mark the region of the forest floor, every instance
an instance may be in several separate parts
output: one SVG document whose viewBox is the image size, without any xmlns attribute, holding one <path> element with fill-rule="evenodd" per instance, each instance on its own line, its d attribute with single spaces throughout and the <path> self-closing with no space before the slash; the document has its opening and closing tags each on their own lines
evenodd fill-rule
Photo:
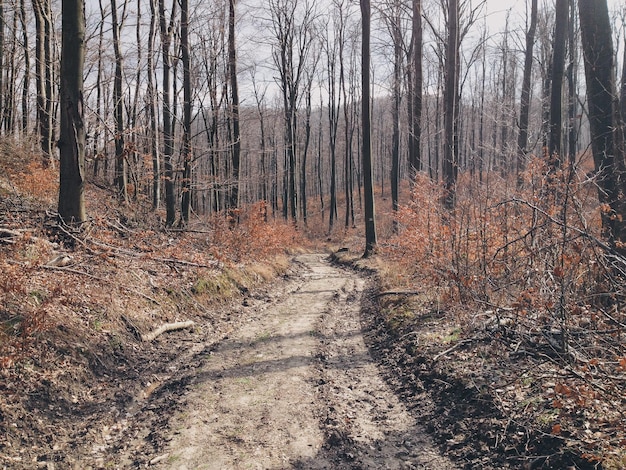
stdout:
<svg viewBox="0 0 626 470">
<path fill-rule="evenodd" d="M 238 256 L 258 249 L 244 243 L 253 238 L 263 246 L 269 227 L 248 225 L 249 234 L 226 228 L 232 247 L 217 243 L 218 232 L 163 232 L 159 222 L 117 207 L 110 195 L 91 187 L 94 213 L 104 214 L 79 233 L 58 226 L 45 203 L 20 195 L 10 186 L 0 185 L 0 360 L 0 469 L 201 468 L 319 469 L 626 468 L 626 460 L 619 461 L 625 442 L 620 436 L 623 402 L 608 399 L 600 423 L 587 416 L 579 400 L 602 401 L 558 381 L 567 372 L 518 345 L 513 352 L 480 311 L 469 326 L 457 313 L 443 311 L 416 293 L 381 291 L 380 260 L 362 261 L 355 249 L 338 253 L 310 247 L 291 232 L 268 234 L 283 237 L 290 248 L 242 260 Z M 598 440 L 611 445 L 618 457 L 602 461 L 592 453 Z M 160 326 L 186 322 L 187 328 L 151 336 Z"/>
</svg>

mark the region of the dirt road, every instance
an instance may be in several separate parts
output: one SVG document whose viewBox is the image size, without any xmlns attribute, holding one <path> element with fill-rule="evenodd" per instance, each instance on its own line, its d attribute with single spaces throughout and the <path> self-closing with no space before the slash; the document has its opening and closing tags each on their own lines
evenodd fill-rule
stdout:
<svg viewBox="0 0 626 470">
<path fill-rule="evenodd" d="M 186 379 L 186 393 L 176 399 L 180 402 L 166 429 L 151 432 L 151 438 L 165 444 L 150 459 L 154 468 L 169 469 L 414 469 L 452 469 L 454 465 L 439 454 L 414 416 L 409 414 L 380 376 L 363 340 L 359 321 L 360 302 L 366 281 L 354 273 L 332 266 L 322 254 L 308 254 L 297 257 L 296 273 L 286 286 L 267 297 L 246 302 L 240 313 L 248 320 L 203 356 L 203 364 Z"/>
</svg>

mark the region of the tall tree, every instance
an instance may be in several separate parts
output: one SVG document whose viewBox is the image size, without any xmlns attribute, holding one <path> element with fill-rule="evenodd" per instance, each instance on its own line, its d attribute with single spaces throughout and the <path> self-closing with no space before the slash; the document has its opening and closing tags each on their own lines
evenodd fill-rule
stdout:
<svg viewBox="0 0 626 470">
<path fill-rule="evenodd" d="M 169 24 L 166 18 L 165 0 L 159 0 L 159 26 L 162 54 L 162 104 L 163 136 L 164 144 L 163 148 L 164 158 L 164 179 L 166 206 L 166 219 L 165 223 L 167 227 L 171 227 L 175 222 L 176 215 L 174 187 L 173 155 L 174 147 L 174 138 L 172 126 L 172 104 L 171 73 L 172 63 L 170 51 L 176 13 L 177 0 L 172 0 Z"/>
<path fill-rule="evenodd" d="M 365 242 L 365 249 L 363 257 L 368 257 L 374 253 L 377 243 L 377 239 L 375 215 L 375 209 L 371 147 L 371 121 L 370 100 L 371 96 L 370 87 L 370 76 L 371 48 L 370 44 L 371 32 L 371 11 L 370 0 L 360 0 L 362 24 L 362 49 L 361 53 L 362 65 L 361 69 L 362 77 L 362 157 L 364 188 Z"/>
<path fill-rule="evenodd" d="M 127 159 L 124 135 L 124 106 L 122 90 L 123 72 L 122 54 L 120 42 L 120 32 L 122 25 L 121 21 L 118 21 L 118 13 L 116 0 L 111 0 L 111 16 L 113 40 L 113 45 L 115 60 L 115 70 L 113 92 L 114 120 L 115 120 L 115 182 L 117 189 L 119 198 L 124 201 L 128 200 L 127 183 Z M 127 3 L 124 1 L 122 21 L 124 17 Z"/>
<path fill-rule="evenodd" d="M 337 138 L 339 119 L 339 112 L 341 105 L 341 93 L 339 93 L 337 78 L 337 65 L 338 59 L 341 59 L 339 52 L 343 34 L 343 3 L 336 1 L 335 6 L 338 14 L 333 16 L 333 29 L 327 28 L 329 32 L 325 38 L 325 48 L 327 70 L 328 104 L 327 108 L 328 112 L 328 132 L 330 159 L 330 189 L 329 212 L 329 232 L 332 231 L 337 215 Z"/>
<path fill-rule="evenodd" d="M 86 219 L 86 215 L 84 199 L 84 169 L 85 131 L 83 117 L 83 74 L 85 50 L 85 31 L 84 0 L 62 0 L 62 38 L 60 95 L 61 105 L 60 139 L 58 143 L 60 151 L 60 179 L 58 212 L 61 219 L 67 223 L 83 223 Z"/>
<path fill-rule="evenodd" d="M 272 17 L 272 25 L 275 42 L 272 48 L 272 55 L 279 74 L 278 84 L 282 95 L 284 118 L 285 161 L 287 168 L 286 175 L 287 183 L 285 188 L 289 207 L 288 213 L 293 221 L 297 221 L 297 154 L 296 150 L 297 122 L 297 110 L 302 91 L 302 81 L 314 34 L 313 22 L 314 18 L 314 5 L 307 2 L 303 5 L 299 4 L 298 0 L 273 0 L 269 3 Z"/>
<path fill-rule="evenodd" d="M 550 124 L 549 155 L 555 165 L 559 166 L 562 161 L 562 92 L 565 67 L 565 56 L 568 25 L 567 27 L 569 12 L 569 0 L 556 0 L 555 29 L 553 47 L 550 101 Z"/>
<path fill-rule="evenodd" d="M 191 205 L 191 165 L 192 161 L 191 140 L 191 121 L 192 109 L 191 70 L 189 46 L 189 4 L 188 0 L 181 0 L 180 4 L 181 8 L 180 38 L 181 56 L 183 71 L 183 139 L 182 148 L 183 170 L 182 179 L 181 216 L 181 225 L 187 225 L 189 221 Z M 235 0 L 230 0 L 231 4 Z"/>
<path fill-rule="evenodd" d="M 20 23 L 22 31 L 22 42 L 24 58 L 24 74 L 22 88 L 22 98 L 21 102 L 22 114 L 22 118 L 21 129 L 23 133 L 27 132 L 29 124 L 29 103 L 28 105 L 30 88 L 30 58 L 29 35 L 27 26 L 25 0 L 20 0 Z"/>
<path fill-rule="evenodd" d="M 448 209 L 452 209 L 455 203 L 456 184 L 458 175 L 457 146 L 457 120 L 459 65 L 459 49 L 460 45 L 459 32 L 459 0 L 448 0 L 447 18 L 448 22 L 448 34 L 445 55 L 444 88 L 444 152 L 442 169 L 444 182 L 444 204 Z"/>
<path fill-rule="evenodd" d="M 525 44 L 525 54 L 521 96 L 520 101 L 519 129 L 517 147 L 517 163 L 516 167 L 518 175 L 518 182 L 520 182 L 519 175 L 523 171 L 526 161 L 526 156 L 528 144 L 528 134 L 530 107 L 532 66 L 533 64 L 533 51 L 537 26 L 538 4 L 538 0 L 531 0 L 531 9 L 528 29 L 526 33 Z"/>
<path fill-rule="evenodd" d="M 236 0 L 229 0 L 229 25 L 228 48 L 228 63 L 231 97 L 231 102 L 232 140 L 233 138 L 232 151 L 232 188 L 230 192 L 230 208 L 237 208 L 239 204 L 239 182 L 240 164 L 241 144 L 240 129 L 239 100 L 236 53 L 235 28 L 235 18 Z"/>
<path fill-rule="evenodd" d="M 409 66 L 410 72 L 407 76 L 411 77 L 408 96 L 409 96 L 408 108 L 409 124 L 409 169 L 411 181 L 415 181 L 416 173 L 422 170 L 421 153 L 421 126 L 423 82 L 422 59 L 423 43 L 422 20 L 422 4 L 421 0 L 412 0 L 412 30 L 411 45 L 408 51 L 412 52 L 409 62 Z"/>
<path fill-rule="evenodd" d="M 35 72 L 37 96 L 37 120 L 40 137 L 41 150 L 46 164 L 53 164 L 52 151 L 53 134 L 52 113 L 52 18 L 50 0 L 32 0 L 35 14 L 36 32 L 35 59 Z"/>
<path fill-rule="evenodd" d="M 624 156 L 616 144 L 617 96 L 615 81 L 615 63 L 610 21 L 606 0 L 579 0 L 578 4 L 585 70 L 589 120 L 591 135 L 591 143 L 598 188 L 599 201 L 609 207 L 601 212 L 604 235 L 612 245 L 622 251 L 626 237 L 626 202 L 624 198 Z"/>
<path fill-rule="evenodd" d="M 148 40 L 147 65 L 147 89 L 148 111 L 150 126 L 150 144 L 152 156 L 152 167 L 153 171 L 152 188 L 152 203 L 153 209 L 158 209 L 160 205 L 161 193 L 160 194 L 161 184 L 160 185 L 161 174 L 159 148 L 159 136 L 157 122 L 157 114 L 156 109 L 157 105 L 156 88 L 154 82 L 155 73 L 154 58 L 154 46 L 156 29 L 157 11 L 156 0 L 150 0 L 150 9 L 151 13 Z"/>
</svg>

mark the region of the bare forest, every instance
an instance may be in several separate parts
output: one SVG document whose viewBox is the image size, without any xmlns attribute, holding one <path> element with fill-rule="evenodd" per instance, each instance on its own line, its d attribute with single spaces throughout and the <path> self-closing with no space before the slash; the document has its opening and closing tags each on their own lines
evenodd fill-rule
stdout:
<svg viewBox="0 0 626 470">
<path fill-rule="evenodd" d="M 265 0 L 0 0 L 0 468 L 466 468 L 625 469 L 626 463 L 626 6 L 608 0 Z"/>
</svg>

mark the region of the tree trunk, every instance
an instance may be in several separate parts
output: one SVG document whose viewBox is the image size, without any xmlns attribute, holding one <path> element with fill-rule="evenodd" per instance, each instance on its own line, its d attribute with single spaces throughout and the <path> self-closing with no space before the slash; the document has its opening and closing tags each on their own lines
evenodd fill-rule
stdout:
<svg viewBox="0 0 626 470">
<path fill-rule="evenodd" d="M 374 253 L 377 243 L 377 239 L 375 217 L 375 207 L 373 181 L 371 146 L 370 79 L 370 33 L 371 13 L 370 0 L 360 0 L 360 4 L 362 20 L 362 69 L 362 127 L 363 131 L 362 140 L 362 158 L 364 185 L 365 239 L 365 251 L 362 257 L 368 257 Z"/>
<path fill-rule="evenodd" d="M 161 196 L 160 171 L 161 173 L 160 165 L 159 144 L 156 107 L 156 94 L 154 82 L 155 67 L 153 62 L 155 31 L 156 33 L 156 22 L 157 16 L 155 0 L 150 0 L 150 7 L 151 11 L 150 26 L 148 41 L 147 69 L 147 86 L 148 110 L 150 125 L 150 145 L 152 156 L 152 206 L 155 210 L 159 208 Z"/>
<path fill-rule="evenodd" d="M 391 30 L 394 52 L 393 75 L 393 81 L 392 88 L 393 92 L 392 125 L 392 145 L 391 186 L 393 220 L 393 232 L 398 234 L 398 226 L 397 213 L 399 206 L 400 152 L 400 119 L 401 85 L 402 53 L 402 33 L 400 29 L 400 19 L 399 6 L 397 3 L 393 6 L 396 10 L 391 21 Z"/>
<path fill-rule="evenodd" d="M 238 92 L 238 86 L 236 60 L 235 25 L 235 14 L 236 0 L 229 0 L 229 27 L 228 50 L 228 64 L 230 75 L 231 103 L 231 114 L 233 135 L 232 160 L 232 188 L 230 192 L 230 209 L 236 209 L 239 205 L 239 182 L 241 142 L 240 137 L 239 97 Z"/>
<path fill-rule="evenodd" d="M 163 111 L 164 167 L 166 207 L 166 227 L 174 226 L 176 215 L 174 185 L 174 178 L 172 158 L 173 158 L 173 132 L 172 128 L 171 91 L 170 79 L 171 77 L 171 63 L 170 52 L 171 40 L 177 0 L 172 0 L 172 9 L 169 24 L 166 22 L 164 0 L 159 0 L 159 24 L 162 49 L 162 72 L 163 94 L 162 103 Z"/>
<path fill-rule="evenodd" d="M 123 69 L 120 42 L 120 33 L 121 25 L 118 21 L 117 16 L 117 7 L 116 0 L 111 0 L 111 10 L 113 41 L 113 45 L 115 58 L 115 70 L 113 92 L 113 99 L 115 123 L 115 184 L 117 188 L 119 198 L 124 201 L 128 201 L 127 184 L 127 164 L 124 134 L 124 106 L 122 92 Z"/>
<path fill-rule="evenodd" d="M 459 54 L 459 0 L 448 0 L 448 39 L 446 47 L 445 79 L 444 94 L 444 132 L 445 136 L 443 166 L 444 192 L 444 206 L 448 209 L 452 209 L 455 204 L 456 185 L 458 170 L 458 164 L 456 160 L 457 128 L 456 118 L 457 114 L 457 97 L 459 70 L 458 58 Z"/>
<path fill-rule="evenodd" d="M 52 108 L 51 59 L 51 19 L 50 0 L 32 0 L 36 23 L 36 55 L 35 59 L 36 69 L 37 109 L 37 119 L 40 138 L 41 149 L 44 160 L 44 164 L 54 165 L 52 146 L 53 139 L 52 134 L 52 117 L 51 112 Z"/>
<path fill-rule="evenodd" d="M 26 17 L 25 0 L 20 0 L 20 23 L 21 23 L 24 60 L 24 76 L 23 80 L 21 105 L 22 111 L 22 118 L 21 129 L 23 134 L 28 133 L 29 123 L 29 108 L 28 103 L 29 99 L 30 79 L 30 55 L 29 38 Z"/>
<path fill-rule="evenodd" d="M 422 65 L 422 51 L 423 47 L 422 30 L 422 11 L 421 0 L 412 0 L 412 5 L 413 9 L 412 16 L 412 56 L 410 62 L 412 81 L 409 94 L 410 98 L 408 105 L 410 109 L 409 150 L 409 166 L 410 178 L 414 183 L 417 173 L 422 170 L 421 153 L 421 128 L 423 76 Z"/>
<path fill-rule="evenodd" d="M 60 155 L 60 179 L 58 213 L 61 219 L 67 223 L 79 224 L 86 220 L 86 216 L 84 200 L 84 167 L 85 133 L 83 117 L 83 73 L 85 49 L 85 31 L 84 4 L 83 0 L 62 0 L 62 42 L 60 95 L 61 103 L 61 130 L 59 143 Z"/>
<path fill-rule="evenodd" d="M 517 147 L 517 164 L 516 166 L 518 178 L 518 186 L 521 182 L 521 172 L 525 169 L 528 140 L 528 135 L 531 89 L 531 82 L 533 59 L 533 52 L 537 22 L 538 11 L 537 0 L 531 0 L 530 24 L 526 36 L 526 42 L 524 66 L 520 106 L 519 129 Z"/>
<path fill-rule="evenodd" d="M 183 133 L 182 154 L 183 164 L 181 210 L 181 226 L 186 226 L 189 221 L 191 205 L 191 163 L 192 159 L 191 144 L 191 122 L 192 100 L 190 59 L 189 48 L 189 5 L 188 0 L 181 0 L 181 13 L 180 36 L 181 55 L 183 70 Z"/>
<path fill-rule="evenodd" d="M 624 155 L 619 153 L 615 144 L 617 111 L 616 107 L 617 96 L 614 78 L 615 69 L 610 20 L 606 1 L 594 0 L 579 0 L 579 14 L 587 90 L 588 111 L 591 135 L 591 141 L 600 203 L 606 205 L 608 210 L 601 210 L 602 223 L 604 235 L 611 245 L 622 251 L 626 237 L 626 205 L 624 199 L 624 184 L 622 180 L 624 169 Z"/>
<path fill-rule="evenodd" d="M 551 164 L 557 167 L 561 165 L 562 161 L 562 151 L 561 147 L 562 135 L 562 91 L 564 75 L 565 54 L 567 34 L 568 29 L 567 25 L 569 13 L 569 0 L 556 0 L 556 7 L 555 28 L 552 61 L 551 91 L 550 94 L 550 123 L 549 156 L 551 160 Z"/>
</svg>

